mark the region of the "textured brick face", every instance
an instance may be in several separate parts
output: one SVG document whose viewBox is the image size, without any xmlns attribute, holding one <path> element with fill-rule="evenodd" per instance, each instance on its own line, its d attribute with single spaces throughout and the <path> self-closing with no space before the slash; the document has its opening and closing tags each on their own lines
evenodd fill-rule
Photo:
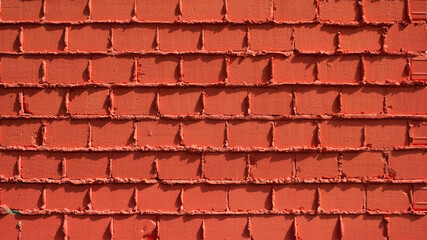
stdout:
<svg viewBox="0 0 427 240">
<path fill-rule="evenodd" d="M 276 239 L 295 240 L 318 239 L 399 239 L 426 239 L 427 155 L 427 49 L 426 0 L 0 0 L 0 239 L 143 239 L 152 240 L 177 239 Z"/>
</svg>

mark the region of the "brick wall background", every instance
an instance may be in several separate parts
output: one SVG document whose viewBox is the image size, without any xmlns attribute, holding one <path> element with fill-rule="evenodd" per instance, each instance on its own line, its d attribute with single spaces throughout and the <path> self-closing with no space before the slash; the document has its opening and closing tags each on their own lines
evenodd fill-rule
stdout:
<svg viewBox="0 0 427 240">
<path fill-rule="evenodd" d="M 2 239 L 301 239 L 425 239 L 427 235 L 427 167 L 426 163 L 427 129 L 427 61 L 426 0 L 50 0 L 2 0 L 0 17 L 0 231 Z"/>
</svg>

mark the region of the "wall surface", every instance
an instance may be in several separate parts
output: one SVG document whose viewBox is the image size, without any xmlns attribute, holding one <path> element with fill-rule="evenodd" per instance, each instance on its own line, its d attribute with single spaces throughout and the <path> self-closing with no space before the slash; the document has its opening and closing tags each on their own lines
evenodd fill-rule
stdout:
<svg viewBox="0 0 427 240">
<path fill-rule="evenodd" d="M 0 0 L 0 239 L 157 239 L 254 239 L 322 239 L 427 240 L 427 59 L 426 0 Z"/>
</svg>

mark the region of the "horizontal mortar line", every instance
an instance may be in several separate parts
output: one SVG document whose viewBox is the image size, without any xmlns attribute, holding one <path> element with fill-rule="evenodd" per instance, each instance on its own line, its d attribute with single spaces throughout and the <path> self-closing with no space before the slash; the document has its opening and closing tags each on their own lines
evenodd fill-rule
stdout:
<svg viewBox="0 0 427 240">
<path fill-rule="evenodd" d="M 199 153 L 208 152 L 206 153 L 216 152 L 220 153 L 237 152 L 245 153 L 256 152 L 332 152 L 381 152 L 392 151 L 415 150 L 427 150 L 427 145 L 414 145 L 410 146 L 382 147 L 347 147 L 343 148 L 329 147 L 290 147 L 286 148 L 266 147 L 233 147 L 229 148 L 219 147 L 180 146 L 176 147 L 171 146 L 155 147 L 146 146 L 142 147 L 119 147 L 121 146 L 113 147 L 57 147 L 35 146 L 0 146 L 0 151 L 24 151 L 37 152 L 41 151 L 52 152 L 178 152 Z"/>
<path fill-rule="evenodd" d="M 209 115 L 205 114 L 193 115 L 135 115 L 84 115 L 77 114 L 65 115 L 38 115 L 22 114 L 20 115 L 0 115 L 0 120 L 5 119 L 29 119 L 52 120 L 121 120 L 125 121 L 138 120 L 184 120 L 214 120 L 218 121 L 237 120 L 272 121 L 303 120 L 353 120 L 351 119 L 366 120 L 398 119 L 405 120 L 412 120 L 427 121 L 427 115 L 392 114 L 324 114 L 318 115 L 314 114 L 292 115 L 255 115 L 251 114 L 239 115 Z"/>
</svg>

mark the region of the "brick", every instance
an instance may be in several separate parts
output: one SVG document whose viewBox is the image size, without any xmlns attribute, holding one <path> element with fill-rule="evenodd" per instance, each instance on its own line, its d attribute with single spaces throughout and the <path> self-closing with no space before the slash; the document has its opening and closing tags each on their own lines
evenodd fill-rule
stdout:
<svg viewBox="0 0 427 240">
<path fill-rule="evenodd" d="M 425 185 L 417 185 L 413 186 L 413 209 L 416 211 L 426 211 L 426 203 L 425 205 L 427 198 L 427 189 Z"/>
<path fill-rule="evenodd" d="M 157 112 L 155 102 L 156 90 L 151 88 L 119 88 L 114 90 L 114 113 L 117 115 L 141 115 L 156 114 Z"/>
<path fill-rule="evenodd" d="M 88 2 L 87 0 L 63 0 L 59 1 L 52 1 L 46 4 L 46 19 L 52 21 L 82 21 L 87 19 L 89 15 Z"/>
<path fill-rule="evenodd" d="M 25 112 L 36 115 L 63 115 L 66 113 L 65 104 L 65 91 L 62 89 L 35 89 L 27 88 L 23 90 L 24 96 L 24 102 Z"/>
<path fill-rule="evenodd" d="M 88 123 L 86 121 L 78 120 L 73 120 L 69 121 L 65 120 L 58 120 L 56 121 L 51 121 L 47 123 L 46 138 L 46 145 L 50 147 L 86 147 L 88 143 L 89 131 Z"/>
<path fill-rule="evenodd" d="M 315 128 L 316 130 L 315 124 L 311 121 L 277 121 L 275 127 L 275 146 L 281 148 L 285 147 L 300 146 L 306 146 L 308 147 L 315 146 L 317 143 L 315 136 Z"/>
<path fill-rule="evenodd" d="M 143 57 L 138 59 L 139 68 L 138 71 L 138 80 L 143 83 L 177 83 L 178 79 L 180 78 L 180 74 L 178 66 L 179 62 L 179 58 L 175 56 L 157 56 L 151 57 Z"/>
<path fill-rule="evenodd" d="M 183 71 L 184 75 L 183 80 L 184 82 L 193 83 L 213 83 L 224 82 L 226 76 L 224 64 L 224 58 L 221 56 L 197 55 L 183 56 Z"/>
<path fill-rule="evenodd" d="M 244 153 L 207 153 L 205 156 L 205 177 L 208 179 L 225 179 L 229 180 L 236 179 L 242 179 L 246 178 L 247 165 L 246 154 Z"/>
<path fill-rule="evenodd" d="M 62 51 L 65 46 L 65 42 L 63 41 L 64 27 L 62 26 L 47 26 L 41 25 L 43 26 L 34 26 L 24 27 L 24 36 L 23 49 L 26 51 Z"/>
<path fill-rule="evenodd" d="M 427 10 L 425 6 L 425 0 L 410 0 L 409 3 L 409 11 L 412 18 L 412 19 L 417 21 L 422 20 L 427 20 L 427 15 L 426 17 Z"/>
<path fill-rule="evenodd" d="M 322 215 L 312 216 L 307 215 L 303 216 L 298 216 L 296 217 L 298 236 L 302 239 L 307 239 L 326 238 L 334 240 L 340 239 L 339 234 L 338 217 L 333 215 Z"/>
<path fill-rule="evenodd" d="M 381 28 L 369 27 L 362 28 L 345 28 L 339 29 L 340 34 L 340 45 L 343 51 L 377 51 L 381 49 L 382 45 L 380 31 L 381 33 Z"/>
<path fill-rule="evenodd" d="M 129 121 L 117 121 L 101 120 L 92 123 L 92 136 L 93 146 L 98 147 L 109 147 L 130 146 L 134 143 L 133 134 L 133 122 Z"/>
<path fill-rule="evenodd" d="M 291 105 L 292 97 L 291 89 L 288 87 L 281 87 L 277 88 L 272 88 L 268 89 L 260 88 L 254 88 L 250 90 L 251 94 L 251 114 L 274 115 L 288 115 L 292 113 Z"/>
<path fill-rule="evenodd" d="M 387 105 L 388 113 L 393 114 L 427 114 L 427 107 L 424 103 L 427 99 L 427 87 L 402 87 L 396 88 L 390 87 L 386 89 Z M 422 103 L 420 104 L 414 104 L 416 103 Z"/>
<path fill-rule="evenodd" d="M 233 239 L 240 240 L 249 239 L 249 232 L 247 229 L 247 221 L 248 221 L 246 217 L 237 216 L 233 216 L 227 215 L 229 216 L 219 216 L 207 217 L 205 220 L 205 233 L 206 239 Z"/>
<path fill-rule="evenodd" d="M 0 152 L 0 166 L 2 166 L 0 170 L 0 176 L 6 177 L 13 177 L 13 176 L 18 174 L 18 169 L 17 162 L 19 154 L 20 153 L 8 152 Z"/>
<path fill-rule="evenodd" d="M 388 82 L 392 81 L 397 82 L 408 81 L 409 76 L 406 69 L 407 67 L 407 62 L 406 58 L 402 57 L 384 56 L 365 56 L 364 59 L 365 79 L 369 82 Z"/>
<path fill-rule="evenodd" d="M 314 1 L 310 0 L 280 0 L 274 2 L 274 9 L 275 7 L 274 16 L 274 20 L 279 21 L 311 21 L 315 19 L 316 11 L 316 5 Z"/>
<path fill-rule="evenodd" d="M 247 46 L 246 31 L 246 27 L 238 25 L 208 25 L 204 27 L 204 46 L 206 50 L 228 51 L 231 50 L 245 50 Z"/>
<path fill-rule="evenodd" d="M 410 77 L 411 79 L 416 81 L 419 80 L 427 80 L 427 73 L 424 72 L 425 69 L 427 69 L 427 58 L 423 57 L 415 57 L 411 59 L 411 70 Z"/>
<path fill-rule="evenodd" d="M 87 89 L 71 89 L 69 96 L 69 114 L 77 114 L 98 115 L 107 114 L 109 105 L 108 98 L 109 91 L 106 89 L 89 88 Z"/>
<path fill-rule="evenodd" d="M 166 152 L 162 152 L 157 154 L 156 158 L 158 162 L 158 177 L 161 179 L 199 179 L 201 176 L 201 158 L 200 154 L 195 154 Z"/>
<path fill-rule="evenodd" d="M 47 63 L 46 80 L 49 83 L 54 84 L 67 83 L 65 84 L 72 83 L 82 83 L 90 81 L 89 76 L 87 69 L 89 60 L 88 58 L 72 56 L 72 57 L 63 56 L 59 57 L 52 57 L 47 59 Z"/>
<path fill-rule="evenodd" d="M 343 238 L 353 240 L 362 239 L 373 240 L 380 239 L 384 239 L 384 231 L 385 225 L 383 222 L 383 216 L 356 215 L 347 215 L 342 217 L 345 231 L 343 233 Z"/>
<path fill-rule="evenodd" d="M 408 210 L 410 206 L 409 193 L 409 186 L 403 184 L 399 185 L 381 184 L 368 184 L 367 187 L 367 210 L 394 211 L 404 211 Z"/>
<path fill-rule="evenodd" d="M 389 51 L 425 51 L 427 48 L 427 44 L 425 40 L 427 33 L 425 25 L 418 25 L 410 24 L 406 26 L 402 25 L 397 25 L 397 24 L 390 27 L 387 34 L 386 38 L 386 42 Z"/>
<path fill-rule="evenodd" d="M 234 57 L 230 59 L 229 72 L 229 78 L 228 80 L 232 83 L 263 83 L 269 81 L 271 77 L 271 73 L 269 65 L 269 57 Z"/>
<path fill-rule="evenodd" d="M 344 152 L 342 155 L 343 170 L 343 175 L 349 178 L 366 178 L 364 177 L 373 178 L 381 178 L 384 176 L 385 160 L 384 160 L 381 152 Z"/>
<path fill-rule="evenodd" d="M 155 157 L 155 153 L 136 152 L 131 153 L 111 153 L 112 165 L 113 165 L 112 174 L 113 178 L 125 178 L 125 179 L 129 178 L 138 179 L 151 179 L 155 177 L 153 166 Z"/>
<path fill-rule="evenodd" d="M 163 114 L 179 114 L 194 115 L 198 114 L 202 111 L 202 107 L 201 96 L 202 89 L 198 88 L 161 88 L 160 91 L 160 112 Z"/>
<path fill-rule="evenodd" d="M 67 166 L 66 173 L 67 178 L 74 179 L 86 179 L 103 178 L 107 178 L 109 174 L 108 165 L 108 158 L 106 154 L 101 152 L 83 153 L 76 152 L 74 153 L 69 153 L 65 155 L 66 161 Z"/>
<path fill-rule="evenodd" d="M 95 239 L 107 239 L 109 236 L 108 229 L 110 222 L 110 218 L 103 216 L 81 216 L 75 215 L 73 216 L 69 216 L 67 221 L 68 229 L 68 238 L 73 239 L 80 239 L 84 240 Z"/>
<path fill-rule="evenodd" d="M 162 216 L 160 219 L 160 225 L 162 226 L 159 230 L 159 237 L 163 239 L 172 239 L 176 238 L 181 239 L 194 239 L 198 240 L 202 239 L 202 232 L 200 231 L 202 224 L 202 219 L 197 218 L 193 216 Z"/>
<path fill-rule="evenodd" d="M 90 201 L 88 194 L 89 189 L 89 185 L 81 185 L 63 184 L 61 185 L 51 185 L 47 188 L 46 193 L 48 199 L 47 204 L 47 209 L 52 210 L 56 209 L 57 210 L 61 210 L 65 209 L 72 210 L 77 210 L 81 211 L 85 210 Z"/>
<path fill-rule="evenodd" d="M 426 157 L 427 153 L 424 151 L 420 151 L 411 150 L 407 151 L 392 151 L 388 158 L 389 162 L 389 167 L 393 175 L 393 178 L 398 179 L 416 179 L 425 178 L 427 171 L 427 169 L 423 167 Z"/>
<path fill-rule="evenodd" d="M 2 103 L 0 106 L 0 114 L 3 115 L 16 115 L 18 114 L 20 109 L 19 98 L 18 98 L 20 90 L 19 89 L 7 88 L 1 88 L 0 91 L 0 102 Z"/>
<path fill-rule="evenodd" d="M 130 58 L 120 57 L 94 57 L 92 61 L 92 71 L 91 80 L 96 83 L 128 83 L 133 81 L 132 71 L 134 60 Z"/>
<path fill-rule="evenodd" d="M 173 25 L 167 25 L 159 27 L 160 44 L 160 50 L 167 51 L 193 51 L 201 49 L 201 25 L 183 25 L 179 26 Z"/>
<path fill-rule="evenodd" d="M 41 80 L 40 67 L 41 69 L 42 59 L 38 58 L 35 58 L 27 56 L 13 56 L 9 57 L 1 57 L 1 65 L 2 69 L 1 74 L 1 82 L 6 83 L 37 83 Z"/>
<path fill-rule="evenodd" d="M 132 17 L 133 8 L 135 0 L 94 0 L 90 3 L 92 4 L 91 9 L 92 9 L 91 14 L 92 19 L 97 20 L 108 20 L 112 19 L 117 20 L 130 20 Z"/>
<path fill-rule="evenodd" d="M 371 120 L 372 121 L 366 121 L 366 132 L 367 138 L 366 136 L 368 146 L 377 147 L 387 147 L 408 146 L 408 139 L 407 126 L 406 122 L 404 122 L 393 120 L 379 120 L 375 121 Z"/>
<path fill-rule="evenodd" d="M 39 184 L 18 185 L 13 184 L 4 184 L 0 186 L 0 202 L 4 205 L 11 209 L 24 210 L 37 210 L 42 206 L 41 198 L 43 186 Z"/>
<path fill-rule="evenodd" d="M 324 114 L 333 114 L 339 112 L 338 97 L 338 88 L 334 87 L 323 87 L 301 86 L 296 89 L 296 106 L 298 114 L 317 114 L 315 115 Z"/>
<path fill-rule="evenodd" d="M 137 51 L 152 50 L 156 48 L 155 40 L 156 30 L 155 26 L 151 25 L 144 25 L 132 24 L 130 25 L 118 25 L 114 27 L 114 49 L 118 51 Z"/>
<path fill-rule="evenodd" d="M 320 138 L 321 136 L 321 145 L 327 147 L 351 147 L 355 148 L 363 146 L 363 138 L 362 134 L 363 128 L 363 123 L 356 121 L 347 120 L 347 121 L 337 120 L 339 121 L 331 121 L 323 122 L 321 125 Z"/>
<path fill-rule="evenodd" d="M 215 20 L 221 20 L 224 16 L 224 0 L 186 0 L 184 4 L 182 4 L 183 19 L 186 20 L 192 21 Z"/>
<path fill-rule="evenodd" d="M 427 133 L 427 123 L 423 122 L 419 122 L 414 124 L 412 129 L 413 133 L 413 138 L 414 136 L 412 143 L 414 145 L 427 145 L 427 137 L 426 139 Z"/>
<path fill-rule="evenodd" d="M 157 0 L 145 0 L 143 1 L 137 1 L 137 16 L 138 20 L 151 21 L 172 21 L 177 20 L 180 14 L 178 8 L 178 0 L 166 0 L 162 1 L 162 4 L 159 4 Z"/>
<path fill-rule="evenodd" d="M 0 51 L 17 51 L 19 48 L 19 38 L 18 36 L 19 32 L 19 28 L 18 26 L 10 25 L 3 25 L 1 26 L 0 27 Z M 2 12 L 2 16 L 3 18 L 3 14 Z M 2 8 L 4 5 L 3 3 Z"/>
<path fill-rule="evenodd" d="M 152 146 L 156 147 L 161 146 L 175 146 L 180 144 L 179 131 L 179 122 L 175 121 L 165 120 L 161 120 L 157 121 L 144 121 L 137 123 L 137 138 L 138 146 Z"/>
<path fill-rule="evenodd" d="M 226 186 L 222 185 L 212 185 L 203 184 L 199 185 L 189 185 L 184 188 L 184 204 L 183 202 L 184 209 L 189 210 L 214 211 L 226 211 L 227 206 L 226 205 Z"/>
<path fill-rule="evenodd" d="M 141 185 L 138 187 L 139 191 L 138 204 L 138 208 L 141 210 L 167 211 L 176 211 L 180 208 L 181 204 L 179 196 L 182 188 L 182 186 L 178 185 L 171 185 L 155 184 L 150 185 Z M 159 199 L 163 199 L 160 202 Z"/>
<path fill-rule="evenodd" d="M 274 186 L 274 205 L 275 209 L 280 210 L 284 210 L 288 211 L 293 210 L 315 210 L 317 206 L 316 197 L 316 191 L 317 185 L 311 184 L 287 184 L 289 185 Z"/>
<path fill-rule="evenodd" d="M 320 187 L 320 205 L 323 210 L 328 211 L 332 211 L 336 210 L 343 211 L 362 211 L 364 207 L 365 197 L 364 190 L 364 186 L 360 184 L 321 184 Z"/>
<path fill-rule="evenodd" d="M 294 239 L 294 235 L 292 230 L 292 226 L 293 220 L 290 216 L 255 216 L 250 218 L 251 220 L 251 234 L 254 239 L 259 239 L 272 240 L 277 239 L 292 240 Z"/>
<path fill-rule="evenodd" d="M 205 112 L 208 114 L 234 115 L 240 115 L 246 113 L 248 108 L 246 99 L 247 95 L 247 89 L 235 88 L 207 88 L 205 91 L 206 95 Z"/>
<path fill-rule="evenodd" d="M 310 179 L 314 178 L 316 179 L 331 178 L 335 178 L 339 177 L 338 165 L 337 160 L 337 153 L 296 153 L 296 177 L 302 179 L 306 179 L 304 178 Z"/>
<path fill-rule="evenodd" d="M 344 56 L 337 56 L 319 57 L 319 78 L 321 82 L 346 83 L 355 83 L 361 81 L 360 62 L 360 56 L 346 55 Z"/>
<path fill-rule="evenodd" d="M 306 56 L 300 55 L 291 55 L 290 57 L 286 57 L 278 56 L 274 58 L 274 82 L 280 82 L 278 83 L 287 82 L 315 82 L 315 71 L 316 59 L 314 56 L 304 55 Z"/>
<path fill-rule="evenodd" d="M 253 121 L 231 121 L 229 125 L 229 141 L 230 147 L 269 147 L 271 144 L 271 126 L 269 122 Z"/>
<path fill-rule="evenodd" d="M 57 153 L 41 153 L 23 152 L 21 158 L 22 178 L 30 179 L 39 178 L 59 179 L 61 177 L 60 173 L 61 167 L 60 165 L 61 161 L 60 155 L 59 157 Z"/>
<path fill-rule="evenodd" d="M 225 123 L 216 121 L 185 121 L 184 124 L 184 145 L 191 146 L 203 146 L 218 147 L 222 147 L 224 143 L 225 133 Z"/>
<path fill-rule="evenodd" d="M 389 235 L 390 239 L 405 239 L 422 240 L 426 236 L 427 232 L 425 227 L 427 223 L 427 218 L 424 216 L 400 215 L 390 216 L 390 226 Z"/>
<path fill-rule="evenodd" d="M 249 28 L 250 38 L 250 46 L 251 50 L 255 50 L 262 51 L 266 50 L 281 51 L 288 51 L 292 50 L 292 27 L 284 25 L 254 25 Z"/>
<path fill-rule="evenodd" d="M 319 7 L 320 17 L 321 20 L 336 22 L 345 21 L 359 21 L 360 17 L 359 9 L 357 0 L 346 0 L 342 1 L 323 1 L 319 3 Z"/>
<path fill-rule="evenodd" d="M 24 1 L 22 0 L 10 0 L 8 1 L 4 1 L 1 6 L 1 14 L 2 20 L 39 20 L 42 16 L 42 2 L 37 0 Z"/>
<path fill-rule="evenodd" d="M 368 21 L 377 21 L 381 22 L 388 21 L 401 21 L 406 19 L 405 11 L 405 2 L 402 0 L 395 0 L 389 1 L 383 0 L 377 1 L 372 0 L 364 2 L 364 10 L 365 16 Z"/>
<path fill-rule="evenodd" d="M 0 144 L 3 146 L 22 146 L 33 147 L 41 144 L 40 132 L 41 122 L 37 120 L 18 120 L 13 119 L 9 120 L 0 120 Z"/>
<path fill-rule="evenodd" d="M 228 10 L 227 13 L 230 20 L 235 21 L 240 21 L 251 20 L 253 21 L 260 20 L 258 21 L 271 19 L 271 14 L 270 16 L 272 6 L 270 1 L 268 0 L 229 0 L 227 3 Z"/>
<path fill-rule="evenodd" d="M 3 215 L 0 215 L 0 220 L 2 223 L 0 226 L 0 231 L 2 232 L 2 236 L 4 239 L 11 240 L 17 239 L 18 235 L 18 221 L 17 216 L 12 214 L 5 215 L 1 214 Z"/>
<path fill-rule="evenodd" d="M 299 51 L 334 51 L 336 47 L 335 44 L 335 39 L 336 31 L 330 27 L 317 25 L 306 25 L 300 26 L 295 28 L 294 36 L 295 40 L 295 48 Z"/>
<path fill-rule="evenodd" d="M 231 211 L 249 211 L 268 210 L 272 208 L 271 199 L 271 186 L 267 185 L 240 185 L 236 186 L 229 186 L 229 205 Z"/>
<path fill-rule="evenodd" d="M 85 25 L 81 26 L 75 26 L 71 27 L 69 34 L 69 51 L 106 51 L 108 47 L 109 41 L 108 41 L 110 30 L 109 26 L 103 25 Z"/>
<path fill-rule="evenodd" d="M 144 239 L 142 238 L 151 239 L 155 239 L 156 235 L 155 228 L 156 230 L 156 220 L 155 216 L 130 215 L 129 216 L 123 215 L 114 216 L 114 237 L 118 239 Z"/>
<path fill-rule="evenodd" d="M 343 88 L 342 95 L 342 112 L 348 114 L 378 114 L 383 113 L 383 104 L 384 100 L 385 92 L 384 88 L 378 87 L 351 87 L 347 88 Z"/>
<path fill-rule="evenodd" d="M 22 233 L 22 237 L 26 239 L 42 239 L 44 238 L 58 240 L 65 238 L 61 230 L 62 226 L 62 215 L 47 215 L 31 216 L 19 215 L 15 217 L 17 221 L 15 225 L 21 224 L 23 230 Z"/>
<path fill-rule="evenodd" d="M 130 184 L 109 184 L 107 185 L 98 185 L 93 187 L 93 208 L 96 210 L 132 210 L 136 203 L 133 199 L 134 191 L 134 186 Z"/>
<path fill-rule="evenodd" d="M 249 157 L 251 165 L 251 169 L 250 173 L 253 178 L 258 179 L 286 179 L 292 177 L 292 173 L 294 153 L 251 153 Z"/>
</svg>

